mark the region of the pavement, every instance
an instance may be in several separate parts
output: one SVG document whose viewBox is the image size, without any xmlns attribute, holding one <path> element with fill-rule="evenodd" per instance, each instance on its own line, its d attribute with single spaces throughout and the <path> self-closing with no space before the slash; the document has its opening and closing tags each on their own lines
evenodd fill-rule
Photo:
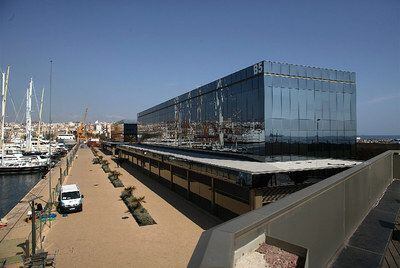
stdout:
<svg viewBox="0 0 400 268">
<path fill-rule="evenodd" d="M 142 173 L 134 170 L 129 167 L 120 168 L 112 161 L 110 156 L 105 156 L 110 162 L 111 169 L 123 173 L 120 177 L 125 186 L 136 186 L 134 194 L 138 196 L 146 196 L 144 205 L 157 224 L 140 227 L 128 211 L 124 203 L 120 200 L 119 196 L 123 188 L 114 188 L 99 165 L 92 164 L 93 155 L 90 149 L 84 149 L 80 148 L 72 169 L 64 184 L 77 183 L 84 197 L 83 212 L 69 214 L 65 217 L 58 215 L 56 220 L 45 235 L 44 244 L 45 250 L 56 254 L 56 267 L 182 267 L 186 267 L 200 236 L 203 231 L 220 223 L 215 217 L 202 210 Z"/>
<path fill-rule="evenodd" d="M 13 266 L 18 267 L 18 263 L 22 262 L 22 257 L 23 249 L 17 245 L 25 241 L 26 239 L 30 239 L 31 227 L 31 221 L 27 222 L 25 220 L 27 217 L 27 213 L 29 209 L 29 205 L 26 201 L 35 196 L 42 196 L 42 198 L 37 200 L 44 205 L 49 198 L 48 173 L 45 179 L 40 180 L 10 212 L 4 217 L 7 221 L 7 226 L 0 228 L 0 264 L 5 258 L 7 261 L 7 267 L 11 267 Z M 56 167 L 52 169 L 52 188 L 54 189 L 60 177 L 60 165 L 64 171 L 66 167 L 66 161 L 64 157 L 61 162 Z M 47 223 L 47 225 L 43 225 L 43 230 L 45 230 L 52 223 Z"/>
</svg>

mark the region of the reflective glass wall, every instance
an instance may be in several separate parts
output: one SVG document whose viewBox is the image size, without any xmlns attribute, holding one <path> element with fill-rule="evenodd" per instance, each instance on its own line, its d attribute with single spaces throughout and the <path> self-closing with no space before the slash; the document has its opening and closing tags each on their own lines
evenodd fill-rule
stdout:
<svg viewBox="0 0 400 268">
<path fill-rule="evenodd" d="M 325 69 L 263 61 L 151 108 L 138 114 L 138 129 L 140 142 L 146 143 L 214 150 L 247 155 L 263 161 L 274 161 L 321 157 L 350 158 L 355 154 L 356 124 L 356 96 L 355 73 Z"/>
<path fill-rule="evenodd" d="M 266 152 L 267 160 L 291 160 L 316 157 L 350 158 L 355 156 L 356 126 L 356 94 L 355 73 L 272 62 L 264 62 L 265 76 L 265 119 L 266 141 Z"/>
<path fill-rule="evenodd" d="M 261 63 L 256 69 L 252 66 L 201 87 L 142 112 L 138 116 L 138 128 L 141 142 L 175 146 L 214 150 L 259 156 L 263 160 L 265 153 L 264 108 L 264 74 Z"/>
</svg>

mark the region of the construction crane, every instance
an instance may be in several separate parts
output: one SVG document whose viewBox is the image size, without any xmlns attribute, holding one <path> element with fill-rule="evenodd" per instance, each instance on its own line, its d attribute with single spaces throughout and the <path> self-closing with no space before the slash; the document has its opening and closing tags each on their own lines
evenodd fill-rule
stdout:
<svg viewBox="0 0 400 268">
<path fill-rule="evenodd" d="M 77 131 L 77 136 L 79 141 L 85 141 L 87 139 L 86 130 L 86 120 L 87 116 L 88 108 L 86 108 L 85 111 L 83 119 L 80 123 L 80 124 Z"/>
</svg>

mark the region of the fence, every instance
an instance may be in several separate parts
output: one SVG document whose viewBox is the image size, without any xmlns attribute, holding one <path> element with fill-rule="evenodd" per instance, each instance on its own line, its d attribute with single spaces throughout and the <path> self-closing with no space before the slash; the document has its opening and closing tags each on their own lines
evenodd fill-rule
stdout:
<svg viewBox="0 0 400 268">
<path fill-rule="evenodd" d="M 72 164 L 80 145 L 78 142 L 59 162 L 59 163 L 50 170 L 48 172 L 46 176 L 48 181 L 51 171 L 54 177 L 54 170 L 59 166 L 59 174 L 56 181 L 55 187 L 52 187 L 51 194 L 46 202 L 46 205 L 41 217 L 38 218 L 35 223 L 35 229 L 34 231 L 36 239 L 32 240 L 32 230 L 29 234 L 26 244 L 26 248 L 25 253 L 29 255 L 29 246 L 35 247 L 35 251 L 38 247 L 42 250 L 42 231 L 46 224 L 49 228 L 51 226 L 52 216 L 51 217 L 53 206 L 56 202 L 53 201 L 57 200 L 59 191 L 66 177 L 69 173 Z M 52 176 L 52 182 L 55 180 Z"/>
</svg>

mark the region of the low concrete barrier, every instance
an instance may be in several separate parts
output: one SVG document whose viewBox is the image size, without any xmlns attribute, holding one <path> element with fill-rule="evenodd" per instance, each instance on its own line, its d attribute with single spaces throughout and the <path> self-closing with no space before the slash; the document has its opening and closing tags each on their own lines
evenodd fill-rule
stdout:
<svg viewBox="0 0 400 268">
<path fill-rule="evenodd" d="M 243 253 L 255 250 L 261 242 L 282 241 L 282 245 L 305 249 L 305 267 L 325 267 L 330 263 L 370 210 L 379 200 L 394 178 L 400 178 L 400 151 L 387 151 L 365 162 L 288 196 L 276 202 L 253 211 L 247 213 L 204 232 L 201 237 L 188 266 L 191 267 L 233 267 L 236 261 Z"/>
</svg>

